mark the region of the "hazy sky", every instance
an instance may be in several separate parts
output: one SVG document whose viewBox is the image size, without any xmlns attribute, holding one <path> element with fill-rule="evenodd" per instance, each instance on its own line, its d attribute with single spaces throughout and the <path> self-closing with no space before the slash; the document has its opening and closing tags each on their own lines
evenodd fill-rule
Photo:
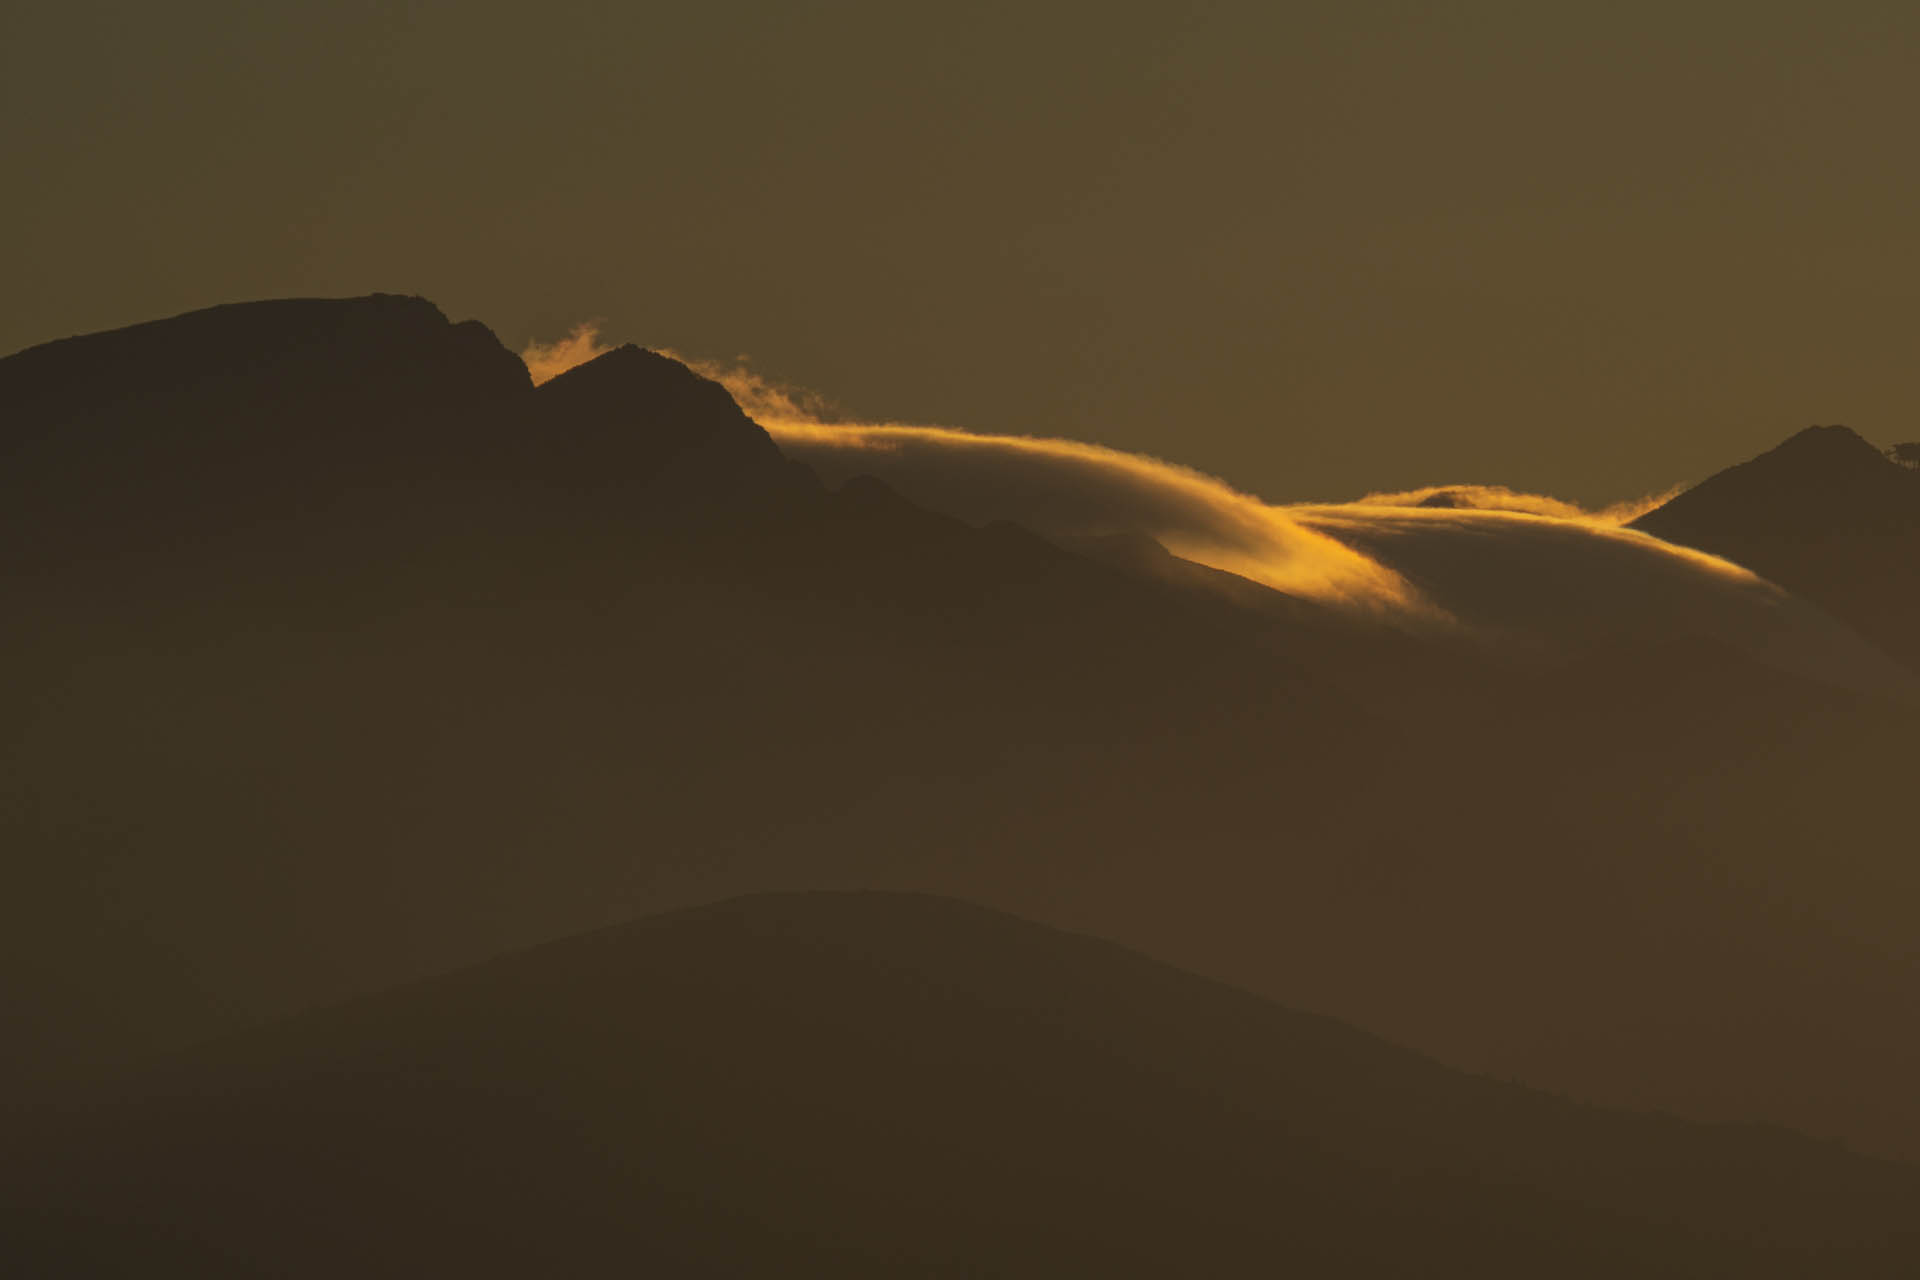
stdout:
<svg viewBox="0 0 1920 1280">
<path fill-rule="evenodd" d="M 716 357 L 747 353 L 761 372 L 822 390 L 856 416 L 1091 439 L 1180 459 L 1274 500 L 1337 498 L 1428 483 L 1478 480 L 1599 502 L 1695 479 L 1813 422 L 1845 422 L 1881 443 L 1920 437 L 1914 358 L 1920 327 L 1919 7 L 1903 3 L 1018 4 L 433 2 L 95 4 L 81 0 L 0 10 L 1 350 L 235 299 L 292 294 L 420 292 L 518 346 L 599 317 L 607 336 Z"/>
</svg>

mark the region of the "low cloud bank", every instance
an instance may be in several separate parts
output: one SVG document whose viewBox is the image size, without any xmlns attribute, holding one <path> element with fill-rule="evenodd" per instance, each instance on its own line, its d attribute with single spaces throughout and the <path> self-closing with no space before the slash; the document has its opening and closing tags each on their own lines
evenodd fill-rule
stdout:
<svg viewBox="0 0 1920 1280">
<path fill-rule="evenodd" d="M 1722 641 L 1780 667 L 1845 685 L 1911 688 L 1911 678 L 1831 618 L 1730 562 L 1619 527 L 1664 499 L 1664 495 L 1596 510 L 1499 486 L 1453 485 L 1374 495 L 1346 504 L 1272 505 L 1199 471 L 1154 458 L 1077 441 L 968 432 L 945 427 L 839 422 L 820 397 L 778 385 L 741 366 L 686 359 L 697 371 L 722 383 L 789 455 L 809 464 L 829 483 L 872 474 L 926 507 L 978 523 L 1009 519 L 1053 537 L 1145 532 L 1176 554 L 1284 591 L 1409 628 L 1442 627 L 1547 652 L 1586 649 L 1598 644 L 1696 637 Z M 571 336 L 550 362 L 590 349 L 597 339 L 589 328 Z"/>
<path fill-rule="evenodd" d="M 1498 486 L 1458 485 L 1374 496 L 1346 504 L 1271 505 L 1204 474 L 1160 460 L 1078 442 L 976 434 L 941 428 L 824 422 L 792 393 L 709 366 L 786 450 L 834 481 L 864 473 L 878 476 L 921 504 L 971 520 L 1010 519 L 1051 535 L 1145 531 L 1177 554 L 1291 593 L 1416 629 L 1438 628 L 1537 653 L 1571 653 L 1617 644 L 1658 644 L 1687 638 L 1720 642 L 1775 667 L 1842 686 L 1913 694 L 1914 682 L 1898 666 L 1832 618 L 1729 561 L 1620 527 L 1665 496 L 1591 509 Z"/>
<path fill-rule="evenodd" d="M 763 422 L 783 450 L 835 482 L 862 473 L 875 475 L 921 504 L 978 523 L 1008 519 L 1057 537 L 1136 531 L 1149 533 L 1175 554 L 1230 571 L 1280 590 L 1378 612 L 1429 616 L 1436 611 L 1397 574 L 1376 560 L 1211 477 L 1161 460 L 1073 441 L 978 434 L 926 427 Z"/>
<path fill-rule="evenodd" d="M 948 428 L 838 422 L 819 397 L 771 382 L 743 366 L 691 361 L 700 372 L 721 382 L 787 451 L 836 482 L 857 474 L 874 474 L 922 504 L 974 521 L 1009 519 L 1054 536 L 1146 532 L 1180 555 L 1303 596 L 1412 621 L 1453 623 L 1511 634 L 1525 630 L 1525 608 L 1495 608 L 1505 591 L 1525 603 L 1561 593 L 1516 580 L 1482 591 L 1467 588 L 1468 575 L 1438 572 L 1446 564 L 1506 563 L 1511 572 L 1548 572 L 1535 555 L 1586 562 L 1587 571 L 1560 566 L 1580 579 L 1605 560 L 1612 578 L 1637 575 L 1671 599 L 1670 583 L 1709 580 L 1770 607 L 1780 594 L 1733 564 L 1618 528 L 1664 496 L 1590 510 L 1561 500 L 1490 485 L 1451 485 L 1372 495 L 1347 504 L 1272 505 L 1210 476 L 1164 460 L 1074 441 L 965 432 Z M 1504 555 L 1482 555 L 1489 540 L 1504 545 Z M 1621 603 L 1610 590 L 1593 595 L 1598 600 Z"/>
</svg>

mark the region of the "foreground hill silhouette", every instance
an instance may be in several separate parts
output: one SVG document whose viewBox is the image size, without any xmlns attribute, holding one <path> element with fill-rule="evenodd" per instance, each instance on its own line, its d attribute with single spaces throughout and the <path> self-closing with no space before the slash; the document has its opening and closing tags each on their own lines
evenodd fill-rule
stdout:
<svg viewBox="0 0 1920 1280">
<path fill-rule="evenodd" d="M 1673 542 L 1723 555 L 1822 605 L 1916 670 L 1920 670 L 1920 474 L 1900 466 L 1852 431 L 1842 426 L 1815 426 L 1802 431 L 1773 450 L 1714 475 L 1636 520 L 1632 526 Z"/>
<path fill-rule="evenodd" d="M 14 1265 L 34 1268 L 29 1241 L 62 1270 L 96 1275 L 597 1274 L 614 1268 L 673 1274 L 1311 1275 L 1898 1275 L 1920 1264 L 1920 1169 L 1868 1161 L 1787 1134 L 1604 1111 L 1454 1072 L 1331 1021 L 1292 1012 L 1092 939 L 1059 933 L 947 899 L 881 894 L 807 894 L 746 898 L 597 932 L 207 1046 L 117 1087 L 109 1098 L 42 1121 L 35 1146 L 5 1162 Z"/>
<path fill-rule="evenodd" d="M 1206 593 L 1157 593 L 1009 526 L 980 531 L 918 509 L 871 481 L 828 492 L 787 461 L 720 388 L 667 358 L 627 347 L 534 389 L 517 359 L 417 298 L 243 304 L 32 349 L 0 362 L 0 394 L 9 397 L 0 511 L 23 624 L 5 637 L 9 694 L 22 713 L 7 741 L 16 957 L 8 1003 L 30 1049 L 12 1069 L 62 1071 L 244 1016 L 418 972 L 710 889 L 719 845 L 754 862 L 735 889 L 780 871 L 792 833 L 842 805 L 843 770 L 885 775 L 902 757 L 927 774 L 992 770 L 1011 706 L 1028 745 L 1111 737 L 1142 711 L 1163 731 L 1200 718 L 1184 701 L 1272 658 L 1243 642 L 1194 685 L 1154 692 L 1148 673 L 1254 627 Z M 797 877 L 839 876 L 884 854 L 810 839 Z"/>
<path fill-rule="evenodd" d="M 1455 1065 L 1612 1103 L 1795 1126 L 1877 1151 L 1920 1154 L 1919 867 L 1911 856 L 1911 708 L 1798 679 L 1686 634 L 1532 662 L 1397 632 L 1118 543 L 1066 550 L 1011 524 L 976 527 L 927 511 L 871 479 L 828 488 L 793 466 L 717 387 L 663 356 L 625 348 L 537 388 L 491 336 L 410 298 L 242 305 L 34 349 L 0 361 L 0 518 L 14 615 L 0 639 L 1 992 L 7 1101 L 24 1107 L 204 1037 L 641 914 L 758 890 L 868 887 L 944 892 L 1121 941 L 1291 1005 L 1337 1015 Z"/>
</svg>

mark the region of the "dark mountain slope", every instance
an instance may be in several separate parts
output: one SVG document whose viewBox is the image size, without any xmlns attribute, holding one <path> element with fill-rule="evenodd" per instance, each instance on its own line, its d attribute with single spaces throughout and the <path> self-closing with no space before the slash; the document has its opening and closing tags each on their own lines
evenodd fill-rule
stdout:
<svg viewBox="0 0 1920 1280">
<path fill-rule="evenodd" d="M 532 393 L 525 367 L 478 323 L 452 324 L 425 299 L 378 295 L 350 300 L 288 300 L 229 305 L 125 329 L 45 344 L 0 360 L 0 491 L 6 499 L 0 521 L 12 557 L 30 548 L 72 572 L 85 568 L 147 571 L 167 558 L 203 557 L 209 567 L 231 563 L 238 543 L 288 556 L 306 548 L 301 533 L 327 517 L 337 526 L 372 524 L 383 538 L 397 537 L 406 505 L 440 497 L 500 443 L 501 411 Z"/>
<path fill-rule="evenodd" d="M 1920 865 L 1911 856 L 1912 714 L 1782 676 L 1734 654 L 1616 646 L 1584 664 L 1515 667 L 1382 629 L 1324 628 L 1313 614 L 1238 603 L 1178 564 L 1157 584 L 1138 555 L 1101 565 L 1007 525 L 978 528 L 930 513 L 871 480 L 826 490 L 776 462 L 753 426 L 693 373 L 634 350 L 541 387 L 492 374 L 498 343 L 474 358 L 483 393 L 378 395 L 367 368 L 431 369 L 452 325 L 410 303 L 399 350 L 288 383 L 288 415 L 229 409 L 200 367 L 87 422 L 94 439 L 134 440 L 220 422 L 226 462 L 120 474 L 125 504 L 94 505 L 82 450 L 71 469 L 0 472 L 0 511 L 39 500 L 39 518 L 7 527 L 11 621 L 0 640 L 0 1002 L 11 1100 L 26 1101 L 159 1049 L 646 912 L 764 889 L 880 887 L 948 892 L 1124 941 L 1295 1005 L 1338 1014 L 1459 1064 L 1616 1102 L 1786 1123 L 1889 1151 L 1920 1152 L 1920 956 Z M 344 431 L 421 467 L 289 467 L 330 437 L 308 402 L 354 405 Z M 247 475 L 306 495 L 262 514 Z M 258 376 L 252 355 L 230 369 L 239 386 Z M 20 440 L 48 430 L 6 415 Z M 62 501 L 33 496 L 56 473 Z"/>
<path fill-rule="evenodd" d="M 310 404 L 335 407 L 406 400 L 428 405 L 475 404 L 531 386 L 525 367 L 478 322 L 452 324 L 424 298 L 378 294 L 354 299 L 289 299 L 229 304 L 119 329 L 48 342 L 0 359 L 0 395 L 17 415 L 8 432 L 9 446 L 92 421 L 123 421 L 126 413 L 155 420 L 174 407 L 190 407 L 198 417 L 215 417 L 221 405 L 269 410 L 274 422 L 300 417 Z M 354 423 L 335 421 L 332 434 L 352 433 Z M 110 443 L 127 448 L 131 437 L 122 434 Z"/>
<path fill-rule="evenodd" d="M 690 496 L 725 492 L 735 505 L 765 501 L 781 490 L 814 485 L 805 469 L 787 460 L 764 430 L 745 416 L 723 387 L 694 373 L 679 362 L 629 344 L 547 381 L 536 391 L 540 441 L 553 452 L 562 486 L 585 495 L 631 485 L 635 476 L 651 476 L 670 467 L 673 474 L 654 486 L 655 512 L 663 505 L 684 518 Z"/>
<path fill-rule="evenodd" d="M 1119 949 L 939 898 L 816 894 L 742 899 L 569 940 L 204 1048 L 86 1108 L 43 1118 L 27 1158 L 9 1162 L 11 1246 L 96 1275 L 599 1274 L 615 1268 L 683 1274 L 1228 1275 L 1298 1270 L 1315 1275 L 1898 1275 L 1920 1263 L 1920 1170 L 1861 1159 L 1778 1131 L 1710 1127 L 1589 1108 L 1449 1071 L 1333 1022 L 1293 1013 Z"/>
<path fill-rule="evenodd" d="M 1920 475 L 1901 467 L 1846 427 L 1810 427 L 1765 454 L 1719 473 L 1636 520 L 1632 526 L 1667 540 L 1722 555 L 1823 606 L 1912 668 L 1920 669 Z"/>
<path fill-rule="evenodd" d="M 135 1052 L 692 896 L 869 875 L 894 844 L 851 847 L 818 827 L 877 791 L 995 773 L 1013 750 L 1098 757 L 1111 745 L 1183 736 L 1250 690 L 1316 700 L 1231 606 L 1167 594 L 1011 528 L 981 530 L 923 511 L 871 482 L 826 492 L 785 459 L 717 386 L 654 354 L 623 348 L 534 390 L 524 377 L 493 377 L 499 345 L 476 346 L 418 299 L 244 305 L 34 349 L 0 363 L 23 408 L 6 416 L 18 450 L 0 479 L 17 624 L 0 640 L 8 915 L 1 1003 L 19 1046 L 3 1070 L 40 1083 Z M 334 470 L 305 465 L 342 432 L 381 449 Z"/>
</svg>

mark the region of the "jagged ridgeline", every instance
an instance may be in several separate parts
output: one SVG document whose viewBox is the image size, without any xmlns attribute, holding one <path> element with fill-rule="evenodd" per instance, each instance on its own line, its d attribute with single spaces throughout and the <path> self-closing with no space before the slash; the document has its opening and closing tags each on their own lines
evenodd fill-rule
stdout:
<svg viewBox="0 0 1920 1280">
<path fill-rule="evenodd" d="M 1386 624 L 1188 563 L 1137 537 L 1050 540 L 1017 523 L 973 526 L 866 478 L 825 483 L 793 461 L 714 384 L 659 354 L 624 347 L 537 387 L 492 334 L 412 298 L 243 304 L 49 344 L 0 360 L 0 518 L 12 613 L 0 642 L 0 839 L 8 850 L 0 908 L 7 1095 L 30 1112 L 218 1036 L 611 923 L 748 892 L 867 888 L 947 894 L 1116 941 L 1285 1005 L 1335 1016 L 1461 1069 L 1606 1104 L 1788 1126 L 1886 1155 L 1920 1156 L 1917 869 L 1908 796 L 1917 716 L 1901 698 L 1804 678 L 1720 637 L 1645 629 L 1526 658 Z M 1854 473 L 1848 462 L 1787 467 L 1801 488 L 1780 509 L 1845 566 L 1859 603 L 1911 584 L 1911 561 L 1845 558 L 1862 500 L 1809 501 Z M 1897 650 L 1897 631 L 1790 571 L 1722 538 L 1732 516 L 1675 524 L 1739 468 L 1645 517 L 1649 531 L 1734 556 Z M 1475 580 L 1474 590 L 1552 593 L 1550 546 L 1513 579 Z M 863 934 L 851 947 L 875 967 L 919 965 Z M 1471 554 L 1462 537 L 1425 554 Z"/>
</svg>

